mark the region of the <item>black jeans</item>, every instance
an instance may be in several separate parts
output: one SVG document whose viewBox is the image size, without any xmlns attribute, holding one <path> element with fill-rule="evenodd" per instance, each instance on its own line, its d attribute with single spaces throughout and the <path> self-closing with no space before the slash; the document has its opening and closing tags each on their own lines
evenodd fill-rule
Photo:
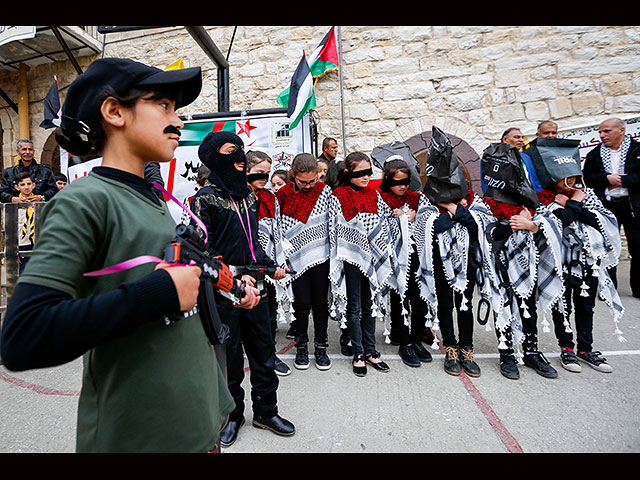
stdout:
<svg viewBox="0 0 640 480">
<path fill-rule="evenodd" d="M 230 327 L 230 336 L 225 344 L 227 361 L 227 381 L 230 392 L 236 402 L 236 407 L 229 417 L 232 421 L 239 421 L 244 415 L 244 391 L 241 385 L 244 378 L 244 357 L 242 353 L 246 353 L 250 369 L 251 396 L 254 415 L 270 417 L 277 414 L 277 390 L 279 381 L 275 371 L 275 349 L 271 329 L 267 302 L 263 298 L 257 306 L 250 310 L 235 307 L 225 300 L 221 300 L 217 302 L 219 313 L 222 321 Z"/>
<path fill-rule="evenodd" d="M 473 314 L 472 301 L 475 284 L 475 270 L 468 264 L 467 276 L 470 280 L 466 289 L 464 295 L 467 300 L 467 310 L 461 310 L 462 299 L 462 295 L 454 290 L 449 284 L 446 278 L 438 246 L 435 244 L 433 250 L 433 266 L 436 292 L 438 303 L 437 312 L 444 347 L 455 346 L 473 348 Z M 458 340 L 456 340 L 453 321 L 453 312 L 455 308 L 457 314 Z"/>
<path fill-rule="evenodd" d="M 603 205 L 613 213 L 618 221 L 618 225 L 623 227 L 627 242 L 628 252 L 630 256 L 630 285 L 633 296 L 640 296 L 640 212 L 635 212 L 635 216 L 628 198 L 619 201 L 611 201 L 603 200 Z M 618 286 L 617 279 L 617 270 L 614 266 L 609 272 L 616 288 Z"/>
<path fill-rule="evenodd" d="M 347 327 L 352 346 L 354 356 L 362 354 L 373 354 L 375 351 L 375 319 L 372 315 L 372 305 L 370 283 L 368 279 L 360 272 L 359 268 L 344 261 L 344 271 L 347 296 L 347 305 L 346 309 Z"/>
<path fill-rule="evenodd" d="M 585 282 L 588 287 L 588 296 L 581 296 L 581 281 L 577 279 L 572 279 L 568 273 L 563 276 L 565 287 L 565 301 L 567 308 L 567 318 L 570 318 L 573 302 L 577 345 L 578 352 L 591 352 L 593 343 L 593 319 L 598 283 L 598 278 L 592 276 L 592 269 L 585 269 Z M 573 334 L 566 331 L 562 315 L 554 309 L 552 315 L 554 326 L 554 330 L 560 347 L 565 347 L 574 349 L 575 345 L 574 343 Z"/>
<path fill-rule="evenodd" d="M 538 318 L 535 292 L 531 297 L 524 302 L 529 315 L 528 319 L 525 315 L 525 311 L 522 307 L 522 300 L 518 297 L 514 295 L 513 304 L 516 304 L 520 314 L 524 336 L 523 349 L 526 352 L 536 352 L 538 348 L 537 333 L 538 335 L 537 322 Z M 500 353 L 513 354 L 513 340 L 510 326 L 504 333 L 507 349 L 499 349 Z M 496 334 L 499 338 L 501 334 L 496 327 Z"/>
<path fill-rule="evenodd" d="M 415 278 L 415 274 L 418 268 L 418 259 L 417 254 L 414 249 L 411 258 L 411 265 L 407 290 L 405 298 L 404 306 L 410 313 L 411 317 L 410 326 L 404 325 L 404 318 L 402 314 L 402 306 L 400 296 L 394 291 L 390 291 L 390 306 L 391 328 L 392 332 L 398 332 L 401 346 L 422 342 L 428 307 L 420 296 L 418 284 Z"/>
<path fill-rule="evenodd" d="M 327 345 L 328 341 L 327 329 L 329 312 L 328 305 L 329 279 L 329 260 L 315 266 L 306 271 L 292 283 L 294 298 L 293 304 L 295 321 L 296 343 L 305 344 L 309 342 L 308 329 L 310 312 L 313 312 L 314 334 L 314 342 L 319 345 Z"/>
</svg>

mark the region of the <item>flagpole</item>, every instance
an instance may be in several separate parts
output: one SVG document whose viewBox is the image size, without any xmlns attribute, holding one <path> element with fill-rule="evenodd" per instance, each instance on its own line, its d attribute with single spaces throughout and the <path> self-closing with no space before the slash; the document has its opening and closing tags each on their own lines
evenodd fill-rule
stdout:
<svg viewBox="0 0 640 480">
<path fill-rule="evenodd" d="M 339 61 L 339 73 L 340 87 L 341 109 L 342 133 L 343 153 L 343 157 L 346 157 L 346 147 L 345 128 L 344 105 L 343 82 L 342 56 L 342 41 L 341 28 L 342 27 L 338 26 L 338 39 Z"/>
</svg>

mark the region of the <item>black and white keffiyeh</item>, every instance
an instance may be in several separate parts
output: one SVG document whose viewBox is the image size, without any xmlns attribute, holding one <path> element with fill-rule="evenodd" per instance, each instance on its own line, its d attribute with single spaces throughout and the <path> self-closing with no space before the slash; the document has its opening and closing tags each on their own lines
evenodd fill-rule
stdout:
<svg viewBox="0 0 640 480">
<path fill-rule="evenodd" d="M 258 240 L 262 248 L 268 257 L 275 261 L 278 266 L 284 267 L 286 264 L 286 257 L 283 248 L 283 243 L 280 229 L 279 229 L 277 220 L 280 215 L 278 203 L 276 201 L 274 207 L 275 209 L 274 216 L 264 216 L 258 220 Z M 292 298 L 290 291 L 285 282 L 289 275 L 287 275 L 283 280 L 275 280 L 266 275 L 264 280 L 274 286 L 276 299 L 278 304 L 277 317 L 279 323 L 286 323 L 285 312 L 293 315 Z"/>
<path fill-rule="evenodd" d="M 292 283 L 309 269 L 328 260 L 330 251 L 329 238 L 329 201 L 332 193 L 330 187 L 325 185 L 317 199 L 309 215 L 304 220 L 285 214 L 280 208 L 280 203 L 276 201 L 278 212 L 276 216 L 276 222 L 281 242 L 281 250 L 287 264 L 296 274 L 286 276 L 281 282 L 291 305 L 293 301 Z"/>
<path fill-rule="evenodd" d="M 343 265 L 346 262 L 358 267 L 361 272 L 370 282 L 373 315 L 383 320 L 385 316 L 386 294 L 388 290 L 395 283 L 393 278 L 397 271 L 394 238 L 399 238 L 399 233 L 391 234 L 398 225 L 388 219 L 392 216 L 392 211 L 377 192 L 377 213 L 358 212 L 350 221 L 345 218 L 340 201 L 335 195 L 330 196 L 329 205 L 330 273 L 332 305 L 330 311 L 330 316 L 340 321 L 343 329 L 346 325 L 346 312 L 347 296 Z"/>
<path fill-rule="evenodd" d="M 527 230 L 513 231 L 501 248 L 491 241 L 491 220 L 486 220 L 483 224 L 485 234 L 480 236 L 483 255 L 483 270 L 484 282 L 480 295 L 489 302 L 494 313 L 495 328 L 498 332 L 499 350 L 506 348 L 506 333 L 511 331 L 513 344 L 516 348 L 524 339 L 520 310 L 525 318 L 529 316 L 525 301 L 536 295 L 543 313 L 543 330 L 549 332 L 550 326 L 544 313 L 550 313 L 554 305 L 560 312 L 564 312 L 564 287 L 561 274 L 562 270 L 562 230 L 560 221 L 547 206 L 541 205 L 536 209 L 532 219 L 540 229 L 541 235 L 535 235 Z M 565 317 L 565 327 L 569 329 L 568 322 Z"/>
<path fill-rule="evenodd" d="M 437 314 L 437 308 L 438 304 L 433 269 L 433 247 L 435 239 L 438 246 L 443 265 L 445 276 L 450 286 L 462 295 L 470 282 L 477 282 L 476 278 L 468 278 L 467 271 L 470 253 L 470 238 L 467 228 L 455 221 L 452 228 L 436 235 L 434 231 L 434 224 L 440 214 L 439 210 L 431 204 L 427 204 L 418 211 L 413 229 L 419 262 L 419 266 L 416 274 L 421 298 L 429 305 L 429 316 L 427 320 L 427 326 L 431 326 L 435 331 L 439 330 L 439 320 Z M 478 225 L 480 235 L 483 230 L 493 217 L 487 205 L 475 194 L 468 210 Z M 461 310 L 470 308 L 463 294 Z"/>
<path fill-rule="evenodd" d="M 600 151 L 601 157 L 605 171 L 609 174 L 624 173 L 625 171 L 625 166 L 626 158 L 631 142 L 631 136 L 627 134 L 624 138 L 623 142 L 619 148 L 620 152 L 620 164 L 617 172 L 613 172 L 611 164 L 611 148 L 610 148 L 603 144 L 600 145 Z"/>
<path fill-rule="evenodd" d="M 565 229 L 562 250 L 563 268 L 565 272 L 583 281 L 581 287 L 581 296 L 588 296 L 588 287 L 584 280 L 584 276 L 590 268 L 593 276 L 598 277 L 597 293 L 607 306 L 613 318 L 615 326 L 614 332 L 620 342 L 626 342 L 622 332 L 619 327 L 619 322 L 625 312 L 618 292 L 607 270 L 617 265 L 621 250 L 621 240 L 617 220 L 613 213 L 604 207 L 592 189 L 586 188 L 587 197 L 582 202 L 583 208 L 594 214 L 598 224 L 598 229 L 579 221 L 575 221 Z"/>
</svg>

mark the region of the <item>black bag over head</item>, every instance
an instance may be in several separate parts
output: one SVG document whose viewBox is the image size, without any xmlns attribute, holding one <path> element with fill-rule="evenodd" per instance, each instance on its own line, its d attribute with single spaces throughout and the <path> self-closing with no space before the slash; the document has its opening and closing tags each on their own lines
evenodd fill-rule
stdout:
<svg viewBox="0 0 640 480">
<path fill-rule="evenodd" d="M 371 159 L 374 164 L 383 171 L 386 163 L 395 160 L 403 160 L 410 167 L 411 173 L 411 181 L 408 189 L 419 192 L 422 188 L 422 183 L 420 179 L 420 166 L 418 161 L 413 154 L 409 146 L 405 143 L 396 141 L 391 143 L 375 147 L 371 153 Z"/>
<path fill-rule="evenodd" d="M 554 138 L 550 137 L 541 137 L 533 140 L 530 144 L 530 148 L 526 151 L 531 153 L 530 154 L 540 181 L 544 188 L 548 188 L 549 186 L 562 179 L 574 176 L 582 177 L 581 162 L 579 150 L 580 140 Z"/>
<path fill-rule="evenodd" d="M 536 192 L 526 174 L 520 153 L 516 147 L 507 143 L 492 143 L 485 149 L 481 160 L 483 180 L 487 187 L 484 196 L 501 202 L 520 206 L 521 205 L 534 209 L 538 206 L 539 202 Z"/>
<path fill-rule="evenodd" d="M 468 195 L 469 187 L 466 180 L 459 160 L 447 135 L 441 130 L 433 125 L 425 171 L 427 178 L 424 193 L 431 203 L 456 203 Z"/>
</svg>

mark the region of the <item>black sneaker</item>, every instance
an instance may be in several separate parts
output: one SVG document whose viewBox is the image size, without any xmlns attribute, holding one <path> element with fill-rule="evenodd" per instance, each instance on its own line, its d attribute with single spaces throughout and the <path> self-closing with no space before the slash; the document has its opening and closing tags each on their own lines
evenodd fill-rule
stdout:
<svg viewBox="0 0 640 480">
<path fill-rule="evenodd" d="M 523 360 L 525 365 L 529 367 L 534 369 L 538 374 L 546 378 L 555 378 L 558 376 L 557 372 L 550 364 L 544 355 L 540 352 L 525 352 Z"/>
<path fill-rule="evenodd" d="M 399 348 L 399 355 L 404 364 L 410 367 L 420 367 L 421 365 L 420 359 L 417 356 L 412 345 L 406 345 Z"/>
<path fill-rule="evenodd" d="M 309 360 L 307 344 L 296 345 L 296 354 L 295 358 L 294 363 L 295 368 L 301 370 L 305 370 L 309 368 Z"/>
<path fill-rule="evenodd" d="M 569 371 L 577 373 L 581 372 L 582 368 L 574 351 L 567 347 L 561 347 L 560 359 L 562 367 Z"/>
<path fill-rule="evenodd" d="M 475 377 L 479 377 L 481 374 L 481 370 L 475 361 L 473 355 L 473 349 L 470 347 L 460 347 L 459 353 L 462 358 L 460 362 L 464 371 L 468 376 Z"/>
<path fill-rule="evenodd" d="M 314 350 L 315 362 L 316 367 L 320 370 L 327 370 L 331 368 L 331 361 L 327 354 L 327 345 L 316 345 Z"/>
<path fill-rule="evenodd" d="M 444 369 L 446 373 L 456 376 L 460 375 L 462 369 L 459 360 L 457 347 L 450 346 L 445 349 Z"/>
<path fill-rule="evenodd" d="M 578 352 L 577 357 L 581 360 L 586 363 L 593 368 L 601 372 L 609 373 L 612 372 L 612 368 L 606 361 L 606 360 L 599 351 L 592 351 L 590 352 Z"/>
<path fill-rule="evenodd" d="M 515 380 L 519 379 L 519 370 L 515 358 L 512 354 L 500 353 L 500 364 L 499 362 L 500 369 L 500 373 L 506 378 Z"/>
<path fill-rule="evenodd" d="M 276 356 L 275 363 L 275 371 L 278 376 L 286 376 L 290 374 L 291 372 L 290 368 Z"/>
<path fill-rule="evenodd" d="M 414 351 L 419 360 L 424 363 L 428 363 L 432 361 L 432 356 L 430 352 L 421 344 L 423 343 L 419 341 L 415 343 L 414 342 L 413 347 Z"/>
</svg>

